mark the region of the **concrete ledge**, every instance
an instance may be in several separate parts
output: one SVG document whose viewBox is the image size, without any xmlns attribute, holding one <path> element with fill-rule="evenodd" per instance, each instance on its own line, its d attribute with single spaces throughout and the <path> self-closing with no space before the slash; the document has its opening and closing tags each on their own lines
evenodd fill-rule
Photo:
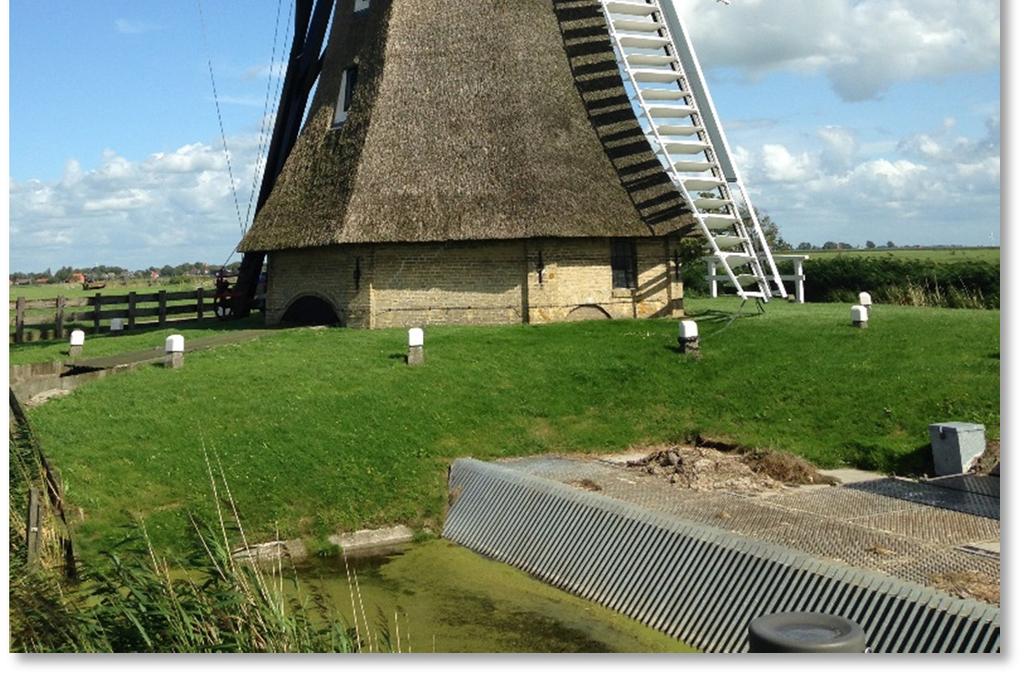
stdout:
<svg viewBox="0 0 1024 677">
<path fill-rule="evenodd" d="M 369 530 L 360 530 L 355 532 L 330 536 L 328 540 L 333 544 L 338 546 L 347 554 L 353 554 L 363 551 L 407 543 L 412 541 L 414 536 L 413 532 L 409 527 L 402 525 Z"/>
<path fill-rule="evenodd" d="M 328 541 L 342 549 L 345 556 L 362 556 L 376 551 L 411 542 L 415 535 L 408 526 L 398 525 L 377 529 L 360 530 L 355 532 L 329 536 Z M 232 552 L 234 560 L 261 564 L 273 563 L 286 558 L 297 564 L 307 561 L 311 556 L 301 539 L 272 541 L 253 545 L 248 548 L 239 548 Z"/>
</svg>

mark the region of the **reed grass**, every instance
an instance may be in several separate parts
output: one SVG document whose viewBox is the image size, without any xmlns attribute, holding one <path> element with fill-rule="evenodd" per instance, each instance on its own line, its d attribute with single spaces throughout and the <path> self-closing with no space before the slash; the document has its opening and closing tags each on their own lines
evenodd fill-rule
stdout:
<svg viewBox="0 0 1024 677">
<path fill-rule="evenodd" d="M 10 622 L 11 650 L 18 652 L 141 652 L 186 653 L 228 652 L 247 653 L 313 653 L 391 652 L 396 638 L 401 652 L 399 619 L 396 612 L 394 632 L 383 618 L 371 628 L 359 592 L 358 576 L 352 571 L 354 624 L 348 625 L 320 595 L 302 589 L 295 569 L 279 558 L 266 567 L 233 557 L 238 541 L 246 551 L 250 546 L 220 462 L 205 457 L 217 520 L 209 525 L 192 515 L 195 541 L 190 555 L 174 562 L 156 554 L 143 521 L 120 545 L 105 552 L 96 564 L 82 563 L 80 581 L 68 582 L 52 567 L 29 568 L 18 550 L 20 540 L 12 509 L 11 535 Z"/>
</svg>

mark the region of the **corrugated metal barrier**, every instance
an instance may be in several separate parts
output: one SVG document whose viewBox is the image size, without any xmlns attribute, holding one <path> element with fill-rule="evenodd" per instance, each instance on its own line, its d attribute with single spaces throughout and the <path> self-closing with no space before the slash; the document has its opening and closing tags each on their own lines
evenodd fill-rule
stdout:
<svg viewBox="0 0 1024 677">
<path fill-rule="evenodd" d="M 878 653 L 935 652 L 971 653 L 1000 651 L 999 609 L 889 577 L 814 559 L 800 552 L 738 536 L 494 464 L 464 458 L 451 465 L 449 485 L 452 504 L 444 528 L 445 537 L 486 556 L 517 567 L 554 586 L 612 608 L 706 652 L 747 652 L 746 628 L 750 620 L 768 613 L 795 611 L 830 613 L 849 619 L 864 628 L 871 650 Z"/>
</svg>

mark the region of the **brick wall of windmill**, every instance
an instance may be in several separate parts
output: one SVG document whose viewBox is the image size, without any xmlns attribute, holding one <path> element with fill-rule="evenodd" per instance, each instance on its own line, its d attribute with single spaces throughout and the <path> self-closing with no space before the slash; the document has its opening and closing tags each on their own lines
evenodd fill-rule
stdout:
<svg viewBox="0 0 1024 677">
<path fill-rule="evenodd" d="M 378 328 L 436 324 L 501 324 L 527 322 L 536 324 L 578 319 L 652 317 L 676 315 L 682 308 L 682 285 L 675 277 L 672 238 L 640 238 L 636 239 L 638 287 L 635 291 L 612 289 L 611 246 L 607 238 L 375 245 L 349 245 L 271 252 L 268 267 L 267 322 L 279 323 L 290 305 L 300 297 L 314 295 L 330 303 L 349 327 Z"/>
</svg>

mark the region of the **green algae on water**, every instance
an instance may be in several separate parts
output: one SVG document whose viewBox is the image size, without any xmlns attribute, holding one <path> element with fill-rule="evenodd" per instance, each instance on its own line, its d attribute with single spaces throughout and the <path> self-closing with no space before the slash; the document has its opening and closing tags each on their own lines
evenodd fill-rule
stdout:
<svg viewBox="0 0 1024 677">
<path fill-rule="evenodd" d="M 398 554 L 349 562 L 357 576 L 365 613 L 372 626 L 385 621 L 394 635 L 396 611 L 403 651 L 440 652 L 602 653 L 607 652 L 647 653 L 693 651 L 686 645 L 606 607 L 574 596 L 547 585 L 510 566 L 487 559 L 448 541 L 435 540 L 413 545 Z M 352 601 L 344 567 L 332 564 L 307 571 L 303 576 L 303 584 L 333 602 L 341 615 L 352 622 Z"/>
</svg>

